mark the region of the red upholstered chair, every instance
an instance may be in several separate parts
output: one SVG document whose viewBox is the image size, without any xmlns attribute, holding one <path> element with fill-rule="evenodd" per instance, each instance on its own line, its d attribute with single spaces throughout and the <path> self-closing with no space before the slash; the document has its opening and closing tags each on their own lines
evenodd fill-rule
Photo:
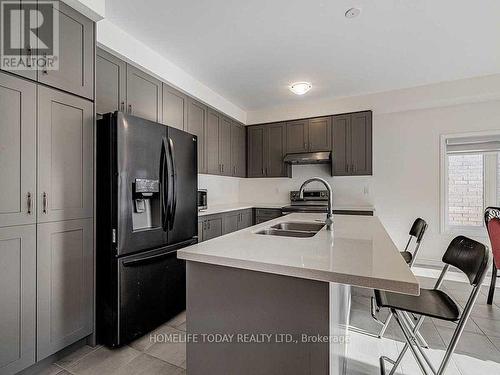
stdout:
<svg viewBox="0 0 500 375">
<path fill-rule="evenodd" d="M 500 207 L 488 207 L 485 211 L 484 218 L 485 216 L 485 223 L 488 233 L 491 245 L 493 255 L 492 270 L 492 274 L 490 287 L 487 302 L 490 306 L 492 304 L 497 276 L 497 268 L 500 267 Z"/>
</svg>

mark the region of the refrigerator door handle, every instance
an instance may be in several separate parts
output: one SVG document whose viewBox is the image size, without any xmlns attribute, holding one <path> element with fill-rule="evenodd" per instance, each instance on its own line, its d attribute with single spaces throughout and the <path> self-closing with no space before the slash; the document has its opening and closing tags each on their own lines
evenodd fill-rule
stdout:
<svg viewBox="0 0 500 375">
<path fill-rule="evenodd" d="M 177 170 L 175 161 L 175 157 L 174 142 L 169 136 L 168 141 L 169 151 L 171 163 L 171 169 L 170 173 L 172 177 L 172 187 L 171 192 L 172 190 L 171 203 L 170 214 L 169 229 L 172 230 L 174 224 L 176 211 L 177 197 Z"/>
<path fill-rule="evenodd" d="M 171 256 L 174 252 L 175 254 L 175 250 L 172 251 L 158 254 L 144 257 L 126 261 L 123 262 L 123 266 L 126 267 L 130 267 L 139 265 L 145 263 L 157 260 L 164 257 Z"/>
<path fill-rule="evenodd" d="M 167 148 L 165 142 L 165 138 L 162 138 L 162 145 L 160 161 L 160 181 L 161 187 L 160 191 L 161 195 L 161 213 L 162 229 L 167 232 L 167 201 L 168 197 L 167 190 L 167 159 L 166 161 L 167 155 Z"/>
</svg>

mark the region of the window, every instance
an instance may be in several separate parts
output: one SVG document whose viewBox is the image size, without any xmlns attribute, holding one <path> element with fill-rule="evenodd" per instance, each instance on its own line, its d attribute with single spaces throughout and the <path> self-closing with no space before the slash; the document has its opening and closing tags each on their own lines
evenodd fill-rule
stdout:
<svg viewBox="0 0 500 375">
<path fill-rule="evenodd" d="M 500 206 L 500 134 L 491 134 L 478 136 L 443 136 L 442 143 L 442 189 L 442 226 L 445 231 L 473 232 L 470 234 L 484 235 L 484 224 L 483 213 L 486 206 Z"/>
</svg>

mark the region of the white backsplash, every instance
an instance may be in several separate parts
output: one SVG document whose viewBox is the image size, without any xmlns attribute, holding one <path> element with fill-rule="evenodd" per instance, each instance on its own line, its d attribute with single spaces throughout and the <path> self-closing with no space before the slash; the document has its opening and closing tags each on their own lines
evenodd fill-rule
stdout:
<svg viewBox="0 0 500 375">
<path fill-rule="evenodd" d="M 207 189 L 208 193 L 208 205 L 220 204 L 235 203 L 239 202 L 240 182 L 242 179 L 238 178 L 203 174 L 198 174 L 198 189 Z"/>
<path fill-rule="evenodd" d="M 292 178 L 253 178 L 241 179 L 240 184 L 240 201 L 251 203 L 289 203 L 289 192 L 292 190 L 298 190 L 301 184 L 307 179 L 313 177 L 320 177 L 325 179 L 331 184 L 334 194 L 334 203 L 337 205 L 373 205 L 371 187 L 372 177 L 363 176 L 333 177 L 330 174 L 330 165 L 299 165 L 292 167 Z M 324 189 L 323 185 L 319 183 L 311 183 L 307 189 Z"/>
</svg>

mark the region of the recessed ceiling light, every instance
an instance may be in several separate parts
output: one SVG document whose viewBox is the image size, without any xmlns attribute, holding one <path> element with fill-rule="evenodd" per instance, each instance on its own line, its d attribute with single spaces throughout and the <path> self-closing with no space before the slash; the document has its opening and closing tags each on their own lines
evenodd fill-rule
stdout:
<svg viewBox="0 0 500 375">
<path fill-rule="evenodd" d="M 345 13 L 345 17 L 348 18 L 353 18 L 357 17 L 361 13 L 361 9 L 357 8 L 349 8 Z"/>
<path fill-rule="evenodd" d="M 289 88 L 292 92 L 298 95 L 302 95 L 308 92 L 312 87 L 311 83 L 305 82 L 294 82 Z"/>
</svg>

